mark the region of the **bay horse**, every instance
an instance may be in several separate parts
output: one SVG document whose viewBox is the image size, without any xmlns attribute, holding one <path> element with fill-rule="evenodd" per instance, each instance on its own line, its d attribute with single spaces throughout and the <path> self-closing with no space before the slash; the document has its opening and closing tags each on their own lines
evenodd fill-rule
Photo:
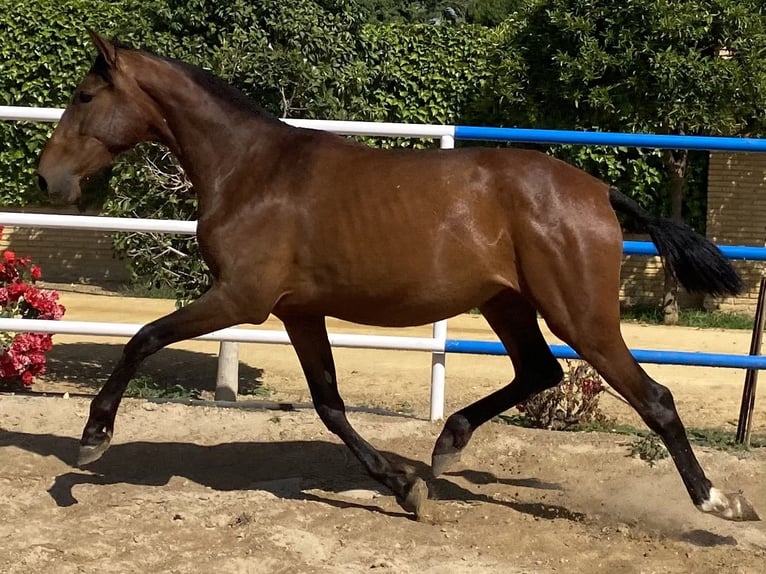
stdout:
<svg viewBox="0 0 766 574">
<path fill-rule="evenodd" d="M 686 289 L 720 295 L 740 292 L 741 278 L 715 246 L 686 225 L 653 216 L 617 190 L 574 167 L 535 150 L 481 148 L 419 151 L 374 149 L 330 133 L 290 127 L 265 112 L 232 87 L 197 67 L 127 47 L 90 33 L 98 54 L 41 154 L 38 180 L 54 201 L 73 203 L 79 199 L 81 181 L 109 165 L 115 156 L 146 140 L 163 143 L 175 154 L 190 179 L 198 198 L 198 244 L 214 279 L 212 287 L 196 301 L 143 327 L 127 344 L 108 381 L 93 400 L 81 440 L 79 465 L 97 460 L 110 445 L 117 411 L 126 386 L 144 358 L 169 344 L 242 323 L 260 324 L 272 313 L 283 322 L 307 380 L 316 411 L 327 428 L 341 438 L 371 476 L 390 489 L 403 509 L 420 517 L 429 493 L 425 481 L 403 466 L 388 460 L 352 428 L 345 414 L 325 324 L 326 316 L 377 326 L 408 326 L 435 322 L 478 307 L 507 350 L 516 375 L 510 384 L 449 416 L 431 454 L 434 476 L 454 465 L 476 429 L 495 416 L 562 380 L 563 372 L 543 338 L 536 319 L 538 312 L 556 335 L 573 347 L 635 408 L 647 425 L 661 436 L 697 509 L 732 521 L 759 519 L 746 497 L 714 488 L 695 457 L 668 389 L 651 379 L 634 360 L 621 336 L 619 300 L 622 234 L 616 210 L 649 231 L 667 266 Z"/>
</svg>

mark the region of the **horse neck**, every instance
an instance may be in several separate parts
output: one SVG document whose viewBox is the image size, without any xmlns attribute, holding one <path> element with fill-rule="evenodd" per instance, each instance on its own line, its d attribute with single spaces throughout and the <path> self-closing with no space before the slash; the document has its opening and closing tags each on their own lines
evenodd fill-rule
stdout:
<svg viewBox="0 0 766 574">
<path fill-rule="evenodd" d="M 275 139 L 275 132 L 290 129 L 277 120 L 238 107 L 224 98 L 213 94 L 198 83 L 180 65 L 136 52 L 137 57 L 141 58 L 142 73 L 136 79 L 141 89 L 149 95 L 159 109 L 164 122 L 157 129 L 161 143 L 167 145 L 177 158 L 197 192 L 201 213 L 206 204 L 214 203 L 213 195 L 221 188 L 238 167 L 253 163 L 254 157 L 243 158 L 244 153 L 252 154 L 254 150 L 267 151 Z"/>
</svg>

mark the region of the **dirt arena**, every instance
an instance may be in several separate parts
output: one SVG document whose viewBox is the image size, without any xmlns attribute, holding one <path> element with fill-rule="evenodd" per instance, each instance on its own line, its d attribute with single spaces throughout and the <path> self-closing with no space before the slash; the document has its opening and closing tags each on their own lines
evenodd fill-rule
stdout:
<svg viewBox="0 0 766 574">
<path fill-rule="evenodd" d="M 388 572 L 397 573 L 762 572 L 766 553 L 766 527 L 761 523 L 729 523 L 695 511 L 672 464 L 666 459 L 653 466 L 628 456 L 630 437 L 607 433 L 569 433 L 529 430 L 491 422 L 478 430 L 456 471 L 430 483 L 432 521 L 414 522 L 361 471 L 361 467 L 310 410 L 223 409 L 125 399 L 118 417 L 113 445 L 101 460 L 83 469 L 74 468 L 79 436 L 87 415 L 88 395 L 104 381 L 125 340 L 57 335 L 46 378 L 35 389 L 57 394 L 48 397 L 0 396 L 0 572 L 6 574 L 130 573 L 323 573 Z M 442 425 L 427 421 L 430 359 L 426 353 L 336 350 L 341 392 L 353 409 L 349 417 L 360 433 L 388 455 L 402 459 L 426 478 L 431 449 Z M 735 428 L 744 373 L 737 370 L 646 365 L 650 374 L 673 389 L 681 416 L 689 427 Z M 309 395 L 290 347 L 242 345 L 240 383 L 243 388 L 258 388 L 273 402 L 306 403 Z M 187 342 L 158 353 L 141 371 L 155 380 L 212 391 L 216 368 L 215 343 Z M 750 333 L 625 325 L 624 332 L 631 347 L 747 353 Z M 765 448 L 743 456 L 699 447 L 697 453 L 710 478 L 724 490 L 743 490 L 761 513 L 766 515 Z M 447 413 L 491 391 L 511 378 L 510 362 L 500 357 L 448 356 Z M 172 309 L 170 302 L 63 293 L 68 319 L 143 323 Z M 493 339 L 480 316 L 464 316 L 450 322 L 450 338 Z M 608 394 L 601 403 L 607 415 L 638 425 L 637 417 L 618 399 Z M 760 391 L 754 430 L 766 432 L 765 393 Z M 331 331 L 364 332 L 363 328 L 331 322 Z M 429 335 L 429 328 L 407 330 L 407 334 Z M 373 408 L 402 414 L 371 414 Z"/>
</svg>

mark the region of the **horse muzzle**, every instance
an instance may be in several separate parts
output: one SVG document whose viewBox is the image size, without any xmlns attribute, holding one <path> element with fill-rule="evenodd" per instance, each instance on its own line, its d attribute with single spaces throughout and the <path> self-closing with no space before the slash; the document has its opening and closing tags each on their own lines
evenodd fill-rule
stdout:
<svg viewBox="0 0 766 574">
<path fill-rule="evenodd" d="M 80 177 L 69 174 L 63 174 L 47 173 L 42 169 L 38 169 L 38 184 L 41 190 L 46 193 L 53 204 L 60 205 L 71 205 L 77 203 L 81 196 L 81 192 Z"/>
</svg>

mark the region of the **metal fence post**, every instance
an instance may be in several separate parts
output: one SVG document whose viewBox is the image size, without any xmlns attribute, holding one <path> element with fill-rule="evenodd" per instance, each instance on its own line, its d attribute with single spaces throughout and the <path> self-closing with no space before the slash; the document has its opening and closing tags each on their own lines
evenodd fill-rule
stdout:
<svg viewBox="0 0 766 574">
<path fill-rule="evenodd" d="M 236 401 L 238 390 L 238 351 L 239 343 L 228 341 L 221 341 L 219 348 L 218 365 L 215 394 L 215 401 Z"/>
<path fill-rule="evenodd" d="M 446 366 L 446 353 L 443 351 L 432 353 L 431 379 L 430 410 L 430 420 L 435 421 L 444 419 Z M 442 350 L 446 344 L 447 332 L 447 321 L 445 320 L 433 324 L 433 338 L 439 341 L 442 345 Z M 442 135 L 440 139 L 440 149 L 454 149 L 455 140 L 452 135 Z"/>
</svg>

